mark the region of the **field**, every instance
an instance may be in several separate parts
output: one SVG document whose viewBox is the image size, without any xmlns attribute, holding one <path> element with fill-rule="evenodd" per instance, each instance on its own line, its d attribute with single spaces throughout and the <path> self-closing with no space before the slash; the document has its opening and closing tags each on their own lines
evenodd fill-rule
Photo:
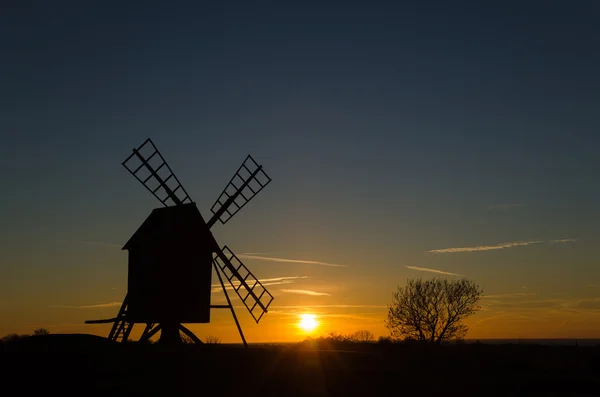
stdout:
<svg viewBox="0 0 600 397">
<path fill-rule="evenodd" d="M 181 395 L 246 396 L 392 396 L 400 395 L 515 396 L 600 396 L 600 347 L 468 344 L 443 346 L 439 348 L 393 344 L 333 344 L 309 342 L 295 344 L 253 346 L 247 349 L 233 345 L 189 345 L 168 349 L 158 345 L 118 344 L 90 335 L 45 335 L 0 345 L 1 382 L 4 390 L 13 390 L 8 395 L 33 395 L 38 393 L 68 395 L 146 395 L 177 396 Z"/>
</svg>

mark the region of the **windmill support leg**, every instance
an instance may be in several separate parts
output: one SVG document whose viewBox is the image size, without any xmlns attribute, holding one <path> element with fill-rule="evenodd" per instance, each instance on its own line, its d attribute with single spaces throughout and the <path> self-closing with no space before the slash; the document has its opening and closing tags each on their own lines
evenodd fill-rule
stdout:
<svg viewBox="0 0 600 397">
<path fill-rule="evenodd" d="M 159 324 L 150 331 L 148 333 L 146 336 L 147 340 L 148 340 L 162 329 L 161 325 Z"/>
<path fill-rule="evenodd" d="M 249 347 L 248 346 L 240 325 L 236 315 L 232 304 L 224 284 L 218 266 L 214 262 L 214 267 L 218 277 L 228 304 L 237 327 L 239 332 L 245 348 Z"/>
<path fill-rule="evenodd" d="M 149 340 L 150 338 L 160 330 L 160 325 L 153 327 L 156 325 L 153 323 L 147 323 L 145 328 L 140 339 L 140 342 L 145 342 Z"/>
<path fill-rule="evenodd" d="M 123 338 L 122 342 L 127 342 L 132 329 L 134 325 L 134 323 L 130 323 L 127 323 L 123 333 Z"/>
<path fill-rule="evenodd" d="M 128 303 L 128 296 L 126 295 L 121 306 L 110 332 L 108 338 L 109 340 L 116 341 L 118 340 L 119 336 L 123 337 L 122 341 L 126 341 L 126 339 L 131 329 L 130 326 L 125 319 L 125 314 L 127 309 Z"/>
</svg>

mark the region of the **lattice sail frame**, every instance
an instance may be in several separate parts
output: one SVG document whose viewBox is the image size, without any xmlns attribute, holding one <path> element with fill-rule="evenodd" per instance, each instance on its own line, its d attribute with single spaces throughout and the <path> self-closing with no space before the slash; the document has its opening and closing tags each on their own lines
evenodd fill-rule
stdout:
<svg viewBox="0 0 600 397">
<path fill-rule="evenodd" d="M 262 170 L 262 166 L 258 165 L 249 154 L 224 189 L 211 208 L 211 213 L 216 214 L 225 206 L 227 206 L 222 214 L 218 218 L 222 225 L 230 219 L 239 211 L 257 194 L 267 185 L 271 182 L 271 178 Z M 228 199 L 235 197 L 235 199 L 228 203 Z"/>
<path fill-rule="evenodd" d="M 222 249 L 223 257 L 216 255 L 214 261 L 225 276 L 234 290 L 246 307 L 256 322 L 257 324 L 262 317 L 268 310 L 268 308 L 274 298 L 271 294 L 234 253 L 225 245 Z"/>
<path fill-rule="evenodd" d="M 148 138 L 123 161 L 122 165 L 148 190 L 165 206 L 174 205 L 178 205 L 193 202 L 188 194 L 150 138 Z"/>
</svg>

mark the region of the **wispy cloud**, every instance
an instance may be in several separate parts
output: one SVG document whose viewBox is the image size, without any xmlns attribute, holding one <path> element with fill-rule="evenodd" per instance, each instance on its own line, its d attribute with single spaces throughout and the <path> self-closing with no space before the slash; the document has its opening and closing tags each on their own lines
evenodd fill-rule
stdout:
<svg viewBox="0 0 600 397">
<path fill-rule="evenodd" d="M 328 304 L 326 305 L 279 305 L 271 306 L 271 308 L 284 308 L 282 309 L 291 308 L 297 308 L 301 309 L 314 308 L 389 308 L 385 305 L 355 305 L 333 304 Z"/>
<path fill-rule="evenodd" d="M 522 204 L 512 203 L 502 203 L 504 204 L 500 204 L 492 205 L 488 206 L 488 210 L 506 210 L 518 208 L 522 207 Z"/>
<path fill-rule="evenodd" d="M 324 319 L 348 319 L 365 321 L 370 322 L 374 322 L 381 323 L 384 314 L 382 312 L 376 313 L 371 313 L 373 312 L 359 314 L 349 313 L 330 313 L 316 312 L 315 315 L 319 320 Z M 269 310 L 269 314 L 279 315 L 279 316 L 291 318 L 296 318 L 307 312 L 306 308 L 298 309 L 293 308 L 288 310 Z"/>
<path fill-rule="evenodd" d="M 294 282 L 299 279 L 307 279 L 309 276 L 287 276 L 285 277 L 267 278 L 259 280 L 263 286 L 269 286 L 287 284 L 295 283 Z M 212 292 L 222 292 L 222 288 L 220 284 L 214 284 L 210 287 L 212 287 Z M 230 284 L 226 282 L 225 287 L 228 290 L 232 290 L 234 287 Z M 231 279 L 237 287 L 239 282 L 235 279 Z"/>
<path fill-rule="evenodd" d="M 520 241 L 503 243 L 495 245 L 476 246 L 470 247 L 447 248 L 430 250 L 425 252 L 432 253 L 449 253 L 466 252 L 485 251 L 502 249 L 544 243 L 544 241 L 538 240 L 533 240 L 531 241 Z M 568 243 L 578 241 L 575 239 L 556 239 L 548 241 L 551 244 Z"/>
<path fill-rule="evenodd" d="M 534 296 L 537 294 L 530 292 L 518 292 L 516 293 L 509 293 L 501 294 L 485 295 L 481 297 L 484 298 L 491 299 L 504 298 L 510 298 L 527 297 Z"/>
<path fill-rule="evenodd" d="M 425 251 L 431 253 L 451 253 L 466 252 L 485 251 L 503 249 L 542 243 L 542 241 L 536 240 L 531 241 L 524 241 L 510 242 L 493 245 L 479 246 L 467 247 L 451 248 L 437 249 Z"/>
<path fill-rule="evenodd" d="M 239 258 L 244 259 L 258 260 L 267 261 L 287 263 L 291 263 L 312 264 L 325 266 L 336 267 L 346 267 L 346 265 L 328 263 L 324 262 L 308 260 L 290 259 L 285 258 L 273 257 L 262 256 L 245 253 L 237 255 Z"/>
<path fill-rule="evenodd" d="M 35 329 L 40 328 L 49 328 L 66 327 L 70 327 L 74 326 L 81 327 L 81 323 L 62 323 L 57 324 L 47 324 L 29 325 L 25 325 L 22 327 L 27 328 Z"/>
<path fill-rule="evenodd" d="M 382 319 L 381 313 L 365 313 L 362 315 L 353 314 L 349 313 L 348 314 L 344 313 L 335 313 L 331 314 L 321 313 L 317 316 L 320 318 L 337 318 L 357 320 L 381 323 Z"/>
<path fill-rule="evenodd" d="M 388 306 L 384 305 L 338 305 L 332 304 L 330 305 L 273 305 L 269 306 L 268 314 L 269 313 L 290 314 L 295 313 L 304 313 L 312 311 L 318 309 L 345 309 L 349 308 L 354 309 L 388 309 Z M 245 310 L 247 309 L 244 305 L 240 304 L 233 304 L 234 309 L 240 309 Z M 318 313 L 319 317 L 325 314 L 323 313 Z"/>
<path fill-rule="evenodd" d="M 121 306 L 123 302 L 110 302 L 106 303 L 103 303 L 91 305 L 73 306 L 62 305 L 58 305 L 48 306 L 50 308 L 67 308 L 82 309 L 86 309 L 103 308 Z"/>
<path fill-rule="evenodd" d="M 122 248 L 123 246 L 123 244 L 110 243 L 99 241 L 79 241 L 80 244 L 89 245 L 102 246 L 109 247 Z"/>
<path fill-rule="evenodd" d="M 578 241 L 575 239 L 557 239 L 555 240 L 551 240 L 550 243 L 552 244 L 565 243 Z"/>
<path fill-rule="evenodd" d="M 331 296 L 331 294 L 327 293 L 313 291 L 309 290 L 297 289 L 280 289 L 281 292 L 294 294 L 298 294 L 314 296 Z"/>
<path fill-rule="evenodd" d="M 588 321 L 591 320 L 592 316 L 600 319 L 600 298 L 572 299 L 553 298 L 543 299 L 536 299 L 535 297 L 520 299 L 513 299 L 519 297 L 518 293 L 512 294 L 503 294 L 486 296 L 485 298 L 490 297 L 497 297 L 503 299 L 493 300 L 485 300 L 484 305 L 489 306 L 487 312 L 493 315 L 488 320 L 493 320 L 499 318 L 504 318 L 508 320 L 519 318 L 528 318 L 543 321 L 547 320 L 556 322 L 558 316 L 567 316 L 584 318 Z M 563 317 L 564 321 L 559 325 L 564 325 L 569 321 Z"/>
<path fill-rule="evenodd" d="M 439 274 L 447 275 L 458 276 L 462 277 L 462 275 L 454 273 L 442 271 L 440 270 L 427 268 L 411 266 L 405 266 L 406 268 L 417 271 L 429 272 Z"/>
</svg>

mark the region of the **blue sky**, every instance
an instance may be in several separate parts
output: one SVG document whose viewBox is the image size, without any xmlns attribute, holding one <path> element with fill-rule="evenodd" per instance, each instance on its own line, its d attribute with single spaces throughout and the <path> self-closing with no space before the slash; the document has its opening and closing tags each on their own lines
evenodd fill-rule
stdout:
<svg viewBox="0 0 600 397">
<path fill-rule="evenodd" d="M 257 256 L 342 264 L 343 268 L 248 258 L 248 264 L 261 278 L 296 277 L 294 289 L 330 294 L 313 296 L 279 292 L 281 285 L 272 286 L 281 305 L 363 305 L 386 306 L 394 288 L 408 277 L 436 275 L 414 267 L 466 275 L 492 294 L 526 294 L 514 310 L 528 310 L 552 299 L 598 309 L 600 277 L 594 248 L 599 232 L 598 144 L 600 89 L 597 20 L 600 6 L 594 2 L 525 1 L 488 4 L 473 1 L 365 2 L 294 2 L 224 3 L 182 2 L 131 4 L 104 2 L 12 2 L 0 18 L 0 107 L 0 173 L 3 180 L 0 265 L 0 315 L 5 333 L 33 324 L 79 324 L 84 319 L 113 315 L 117 308 L 73 312 L 47 306 L 83 306 L 120 301 L 126 293 L 126 254 L 114 245 L 123 244 L 158 203 L 121 167 L 121 161 L 146 138 L 151 136 L 206 218 L 211 205 L 248 152 L 263 165 L 274 181 L 227 225 L 214 228 L 217 239 L 239 253 L 263 253 Z M 490 246 L 517 241 L 542 242 L 482 251 L 431 253 L 435 249 Z M 600 335 L 599 323 L 585 323 L 586 311 L 565 334 Z M 543 329 L 536 321 L 543 316 L 567 316 L 548 312 L 530 313 L 532 334 Z M 333 309 L 325 314 L 353 317 L 359 308 Z M 385 308 L 365 316 L 381 329 Z M 282 321 L 274 314 L 265 327 L 274 327 Z M 334 323 L 351 330 L 362 323 Z M 503 310 L 490 306 L 483 316 Z"/>
</svg>

